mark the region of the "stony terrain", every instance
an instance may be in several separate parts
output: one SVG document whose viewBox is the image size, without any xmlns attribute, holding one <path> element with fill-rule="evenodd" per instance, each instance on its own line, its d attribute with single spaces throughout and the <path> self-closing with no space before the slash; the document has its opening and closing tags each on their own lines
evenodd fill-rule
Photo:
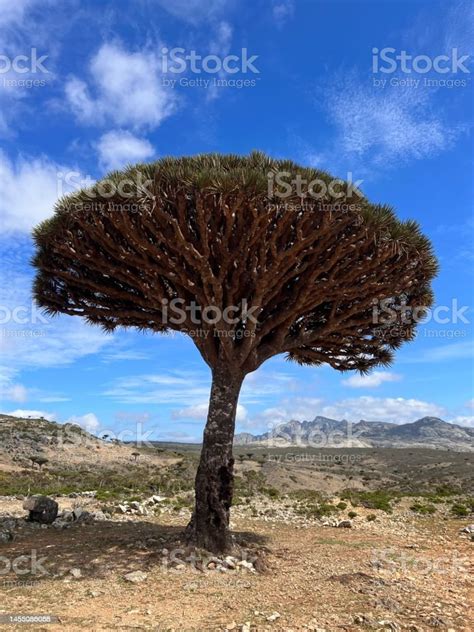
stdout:
<svg viewBox="0 0 474 632">
<path fill-rule="evenodd" d="M 200 446 L 182 445 L 131 446 L 100 440 L 74 427 L 75 442 L 57 441 L 59 426 L 45 420 L 18 420 L 2 417 L 0 425 L 0 615 L 54 615 L 56 623 L 34 625 L 35 629 L 66 630 L 257 631 L 346 631 L 383 630 L 421 632 L 438 629 L 465 632 L 474 629 L 471 608 L 473 597 L 474 496 L 473 453 L 419 449 L 340 449 L 236 447 L 236 485 L 232 521 L 234 548 L 230 555 L 217 558 L 187 547 L 181 538 L 193 503 L 192 486 Z M 59 513 L 51 525 L 25 521 L 34 494 L 47 494 L 58 503 Z M 30 460 L 32 453 L 46 455 L 42 466 Z M 33 629 L 33 625 L 18 622 L 8 629 Z"/>
<path fill-rule="evenodd" d="M 392 514 L 356 506 L 357 517 L 349 518 L 350 504 L 335 520 L 299 516 L 292 503 L 256 497 L 249 508 L 236 508 L 232 514 L 237 543 L 234 557 L 214 559 L 201 552 L 188 551 L 179 536 L 190 514 L 185 507 L 177 511 L 160 497 L 135 504 L 146 509 L 146 516 L 130 504 L 105 511 L 90 494 L 85 497 L 57 499 L 63 514 L 52 527 L 25 523 L 21 500 L 1 499 L 2 529 L 13 537 L 1 544 L 2 561 L 35 554 L 41 563 L 34 574 L 4 573 L 0 580 L 0 613 L 49 614 L 58 618 L 58 622 L 44 627 L 49 630 L 111 629 L 176 630 L 321 630 L 393 630 L 430 631 L 435 629 L 461 631 L 473 630 L 472 599 L 473 542 L 466 519 L 454 519 L 444 512 L 437 517 L 416 515 L 404 501 Z"/>
</svg>

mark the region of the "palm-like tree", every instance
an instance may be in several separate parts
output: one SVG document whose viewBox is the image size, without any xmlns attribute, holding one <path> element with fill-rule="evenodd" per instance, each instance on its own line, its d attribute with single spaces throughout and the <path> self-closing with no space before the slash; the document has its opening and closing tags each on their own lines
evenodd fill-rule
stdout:
<svg viewBox="0 0 474 632">
<path fill-rule="evenodd" d="M 190 336 L 212 373 L 212 386 L 200 461 L 196 477 L 195 507 L 187 536 L 198 545 L 217 552 L 228 550 L 231 543 L 228 525 L 233 491 L 233 463 L 232 446 L 238 397 L 245 376 L 275 354 L 285 353 L 290 360 L 315 367 L 326 363 L 339 371 L 356 370 L 365 372 L 378 365 L 388 365 L 396 348 L 414 336 L 416 321 L 399 328 L 383 328 L 373 317 L 374 304 L 383 299 L 394 300 L 403 292 L 406 306 L 428 307 L 432 302 L 430 283 L 437 270 L 431 246 L 414 221 L 399 221 L 390 208 L 374 204 L 351 190 L 335 201 L 328 192 L 306 208 L 300 191 L 274 189 L 278 172 L 309 181 L 318 179 L 330 189 L 331 175 L 256 152 L 246 156 L 208 154 L 185 158 L 167 158 L 110 174 L 107 180 L 60 200 L 53 216 L 35 229 L 37 275 L 34 290 L 36 301 L 51 314 L 62 313 L 80 316 L 110 332 L 121 325 L 159 333 L 174 330 Z M 212 307 L 221 318 L 196 318 L 191 306 Z M 189 309 L 177 317 L 169 309 L 177 299 Z M 225 316 L 225 308 L 235 308 Z"/>
</svg>

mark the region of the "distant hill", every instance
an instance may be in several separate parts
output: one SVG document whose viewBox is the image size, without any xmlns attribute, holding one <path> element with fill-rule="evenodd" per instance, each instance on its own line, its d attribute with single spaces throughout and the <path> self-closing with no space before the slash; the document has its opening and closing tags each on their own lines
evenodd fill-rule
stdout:
<svg viewBox="0 0 474 632">
<path fill-rule="evenodd" d="M 134 460 L 133 453 L 137 450 L 134 445 L 100 439 L 75 424 L 60 424 L 41 418 L 21 418 L 0 414 L 0 469 L 12 471 L 32 467 L 31 457 L 47 458 L 48 463 L 47 467 L 59 467 L 90 466 L 94 468 L 121 467 L 127 469 Z M 164 458 L 141 452 L 140 463 L 149 463 L 162 462 Z"/>
<path fill-rule="evenodd" d="M 324 417 L 318 416 L 312 421 L 299 421 L 293 420 L 279 425 L 271 431 L 258 435 L 247 433 L 236 434 L 234 445 L 250 445 L 266 447 L 306 446 L 319 447 L 347 447 L 428 448 L 469 452 L 474 451 L 474 429 L 452 424 L 435 417 L 425 417 L 412 423 L 400 424 L 362 420 L 354 424 L 344 420 L 340 421 Z"/>
</svg>

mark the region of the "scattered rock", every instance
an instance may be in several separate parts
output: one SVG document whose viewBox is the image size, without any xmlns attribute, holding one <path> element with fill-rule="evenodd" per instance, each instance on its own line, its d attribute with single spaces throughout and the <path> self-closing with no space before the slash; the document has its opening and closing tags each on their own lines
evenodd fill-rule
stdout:
<svg viewBox="0 0 474 632">
<path fill-rule="evenodd" d="M 73 578 L 78 579 L 82 577 L 82 571 L 78 568 L 71 568 L 69 572 L 70 574 Z"/>
<path fill-rule="evenodd" d="M 352 528 L 352 522 L 349 520 L 341 520 L 337 525 L 338 528 Z"/>
<path fill-rule="evenodd" d="M 140 583 L 146 580 L 148 576 L 146 572 L 140 571 L 135 571 L 128 573 L 122 577 L 127 581 L 133 583 Z"/>
<path fill-rule="evenodd" d="M 273 622 L 280 618 L 282 616 L 277 612 L 275 611 L 270 615 L 266 617 L 266 620 L 270 622 Z"/>
<path fill-rule="evenodd" d="M 386 620 L 382 620 L 377 622 L 377 626 L 382 626 L 382 629 L 387 630 L 391 632 L 400 632 L 401 628 L 400 625 L 393 621 Z"/>
<path fill-rule="evenodd" d="M 14 535 L 11 531 L 7 530 L 3 530 L 5 531 L 0 531 L 0 542 L 9 542 L 13 540 L 14 539 Z"/>
<path fill-rule="evenodd" d="M 79 520 L 83 514 L 84 512 L 83 508 L 79 506 L 73 509 L 73 519 L 75 520 Z"/>
<path fill-rule="evenodd" d="M 29 515 L 28 517 L 29 521 L 44 524 L 52 524 L 55 520 L 58 514 L 58 503 L 52 499 L 46 496 L 34 496 L 26 499 L 23 504 L 23 508 L 29 511 Z"/>
<path fill-rule="evenodd" d="M 235 569 L 237 564 L 237 559 L 231 556 L 227 556 L 224 560 L 225 563 L 227 567 L 231 569 Z"/>
<path fill-rule="evenodd" d="M 158 495 L 153 495 L 149 500 L 156 504 L 163 502 L 165 499 L 166 501 L 166 497 Z"/>
<path fill-rule="evenodd" d="M 428 625 L 432 627 L 437 628 L 448 627 L 448 622 L 444 619 L 437 615 L 433 614 L 429 616 L 428 621 Z"/>
<path fill-rule="evenodd" d="M 252 563 L 246 560 L 242 560 L 237 563 L 237 566 L 253 572 L 255 572 L 255 569 Z"/>
</svg>

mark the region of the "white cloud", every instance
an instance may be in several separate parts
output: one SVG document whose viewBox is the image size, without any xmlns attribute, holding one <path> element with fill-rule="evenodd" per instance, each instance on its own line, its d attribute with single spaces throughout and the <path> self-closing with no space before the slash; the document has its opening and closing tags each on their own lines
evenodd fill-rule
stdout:
<svg viewBox="0 0 474 632">
<path fill-rule="evenodd" d="M 183 20 L 187 22 L 196 23 L 203 21 L 210 21 L 225 10 L 230 3 L 229 0 L 156 0 L 157 4 L 175 17 Z"/>
<path fill-rule="evenodd" d="M 114 339 L 113 334 L 106 334 L 97 327 L 93 327 L 78 317 L 63 315 L 55 317 L 47 317 L 33 304 L 30 291 L 32 281 L 30 276 L 9 271 L 1 276 L 0 292 L 2 299 L 2 334 L 0 338 L 0 351 L 3 362 L 14 369 L 38 367 L 52 367 L 68 365 L 80 358 L 100 352 L 107 345 L 112 343 Z"/>
<path fill-rule="evenodd" d="M 228 22 L 223 21 L 217 24 L 215 34 L 209 45 L 209 50 L 210 54 L 217 55 L 222 59 L 229 54 L 232 38 L 232 28 Z M 212 85 L 206 90 L 206 97 L 208 101 L 217 98 L 218 95 L 225 93 L 225 89 L 220 88 Z M 223 78 L 227 75 L 223 69 L 218 74 L 218 78 Z"/>
<path fill-rule="evenodd" d="M 474 416 L 470 415 L 471 416 L 457 416 L 450 420 L 451 423 L 463 426 L 470 427 L 474 428 Z"/>
<path fill-rule="evenodd" d="M 188 404 L 192 406 L 198 405 L 209 398 L 210 382 L 209 378 L 204 372 L 182 371 L 172 371 L 165 374 L 151 374 L 118 378 L 104 394 L 119 403 L 152 404 L 176 404 L 181 405 Z"/>
<path fill-rule="evenodd" d="M 460 359 L 471 359 L 474 355 L 474 341 L 470 340 L 453 343 L 449 343 L 431 348 L 423 351 L 418 351 L 416 354 L 403 356 L 400 360 L 407 363 L 439 362 Z"/>
<path fill-rule="evenodd" d="M 5 153 L 0 151 L 0 179 L 2 183 L 2 190 L 0 198 L 0 223 L 4 232 L 29 232 L 32 227 L 52 214 L 55 202 L 58 198 L 58 190 L 59 174 L 69 170 L 43 157 L 27 159 L 20 156 L 15 163 L 8 158 Z"/>
<path fill-rule="evenodd" d="M 393 382 L 401 380 L 401 376 L 395 373 L 379 371 L 375 371 L 367 375 L 362 375 L 356 374 L 342 381 L 343 384 L 354 388 L 372 388 L 377 387 L 386 382 Z"/>
<path fill-rule="evenodd" d="M 176 404 L 184 407 L 191 406 L 202 406 L 204 402 L 208 402 L 211 385 L 211 380 L 208 370 L 196 371 L 175 370 L 160 374 L 149 374 L 123 377 L 115 380 L 104 393 L 118 403 L 157 404 Z M 245 380 L 241 392 L 240 401 L 243 406 L 272 399 L 283 391 L 290 392 L 296 387 L 294 378 L 282 372 L 273 372 L 260 370 L 248 375 Z"/>
<path fill-rule="evenodd" d="M 185 419 L 191 419 L 203 422 L 206 420 L 208 411 L 208 403 L 202 403 L 186 407 L 178 410 L 172 411 L 172 418 L 176 420 Z M 247 418 L 248 412 L 246 408 L 243 405 L 239 404 L 237 405 L 236 420 L 237 423 L 244 423 Z"/>
<path fill-rule="evenodd" d="M 273 19 L 278 27 L 282 27 L 287 21 L 293 17 L 295 9 L 295 4 L 294 0 L 274 0 L 272 8 Z"/>
<path fill-rule="evenodd" d="M 54 413 L 50 413 L 43 411 L 37 410 L 21 409 L 17 409 L 12 411 L 3 413 L 3 414 L 21 418 L 39 418 L 43 417 L 45 419 L 49 421 L 55 421 L 56 417 Z"/>
<path fill-rule="evenodd" d="M 20 403 L 24 403 L 28 398 L 28 391 L 23 385 L 19 384 L 12 384 L 5 389 L 1 391 L 2 400 L 3 399 Z"/>
<path fill-rule="evenodd" d="M 33 419 L 43 418 L 49 421 L 54 421 L 58 423 L 69 423 L 78 425 L 90 432 L 95 432 L 100 426 L 100 421 L 94 413 L 87 413 L 83 415 L 70 416 L 65 422 L 58 421 L 56 413 L 51 413 L 39 410 L 27 409 L 17 409 L 12 411 L 1 413 L 2 414 L 8 415 L 20 418 L 35 418 Z"/>
<path fill-rule="evenodd" d="M 431 102 L 433 92 L 426 88 L 403 89 L 394 87 L 377 88 L 373 86 L 370 79 L 363 80 L 350 73 L 330 88 L 326 94 L 326 105 L 329 115 L 336 127 L 338 137 L 337 144 L 347 157 L 362 158 L 378 165 L 406 163 L 411 160 L 431 157 L 450 147 L 459 130 L 446 124 L 440 116 L 439 111 L 433 112 Z"/>
<path fill-rule="evenodd" d="M 337 419 L 346 419 L 353 422 L 363 419 L 371 421 L 382 421 L 396 423 L 406 423 L 414 421 L 425 416 L 443 417 L 447 413 L 444 408 L 436 404 L 415 399 L 406 399 L 401 397 L 393 398 L 376 398 L 369 395 L 357 398 L 350 398 L 323 406 L 318 414 Z"/>
<path fill-rule="evenodd" d="M 140 351 L 136 351 L 132 349 L 117 349 L 117 350 L 106 353 L 103 356 L 103 362 L 107 363 L 110 362 L 120 361 L 141 360 L 146 360 L 150 357 L 145 353 Z"/>
<path fill-rule="evenodd" d="M 27 9 L 34 4 L 35 0 L 16 0 L 15 2 L 11 2 L 11 0 L 0 0 L 0 27 L 4 27 L 13 25 L 20 26 L 24 20 Z"/>
<path fill-rule="evenodd" d="M 276 425 L 293 420 L 304 421 L 313 420 L 317 415 L 339 420 L 345 419 L 355 423 L 363 419 L 370 421 L 381 421 L 401 424 L 415 421 L 425 416 L 446 417 L 447 413 L 444 408 L 432 403 L 414 399 L 396 398 L 378 398 L 367 396 L 355 398 L 350 398 L 326 404 L 322 399 L 307 397 L 293 397 L 282 400 L 274 406 L 266 408 L 256 414 L 248 416 L 241 428 L 254 429 L 262 432 Z"/>
<path fill-rule="evenodd" d="M 176 109 L 176 100 L 173 91 L 161 86 L 161 64 L 159 56 L 153 51 L 131 52 L 114 43 L 104 43 L 91 61 L 89 67 L 91 85 L 76 77 L 72 77 L 67 81 L 65 89 L 66 98 L 77 118 L 84 123 L 98 125 L 111 123 L 120 126 L 129 126 L 133 128 L 155 128 Z"/>
<path fill-rule="evenodd" d="M 56 0 L 14 0 L 0 0 L 0 31 L 1 53 L 12 58 L 18 55 L 29 55 L 34 47 L 39 58 L 45 55 L 44 66 L 47 72 L 43 73 L 27 72 L 21 74 L 21 80 L 36 80 L 40 79 L 48 83 L 56 78 L 53 71 L 54 61 L 58 54 L 61 26 Z M 2 73 L 2 88 L 0 92 L 0 135 L 14 139 L 15 133 L 13 126 L 13 121 L 22 121 L 22 126 L 32 121 L 36 122 L 33 105 L 33 96 L 40 87 L 30 89 L 18 84 L 19 75 L 12 70 Z M 51 31 L 55 33 L 51 39 Z M 55 11 L 49 11 L 50 6 Z M 47 19 L 44 18 L 49 10 Z M 67 23 L 70 25 L 70 16 Z"/>
<path fill-rule="evenodd" d="M 263 428 L 267 430 L 279 424 L 292 420 L 296 420 L 301 421 L 314 419 L 316 412 L 322 405 L 322 400 L 318 398 L 304 397 L 293 397 L 279 401 L 277 405 L 266 408 L 256 414 L 247 417 L 240 422 L 240 429 Z"/>
<path fill-rule="evenodd" d="M 100 421 L 94 413 L 88 413 L 81 416 L 73 416 L 67 419 L 65 423 L 69 423 L 78 425 L 83 428 L 89 432 L 96 432 L 100 426 Z"/>
<path fill-rule="evenodd" d="M 97 144 L 100 166 L 105 170 L 117 170 L 129 164 L 143 161 L 153 156 L 155 152 L 153 147 L 148 140 L 139 138 L 127 131 L 115 130 L 106 133 L 100 138 Z"/>
</svg>

